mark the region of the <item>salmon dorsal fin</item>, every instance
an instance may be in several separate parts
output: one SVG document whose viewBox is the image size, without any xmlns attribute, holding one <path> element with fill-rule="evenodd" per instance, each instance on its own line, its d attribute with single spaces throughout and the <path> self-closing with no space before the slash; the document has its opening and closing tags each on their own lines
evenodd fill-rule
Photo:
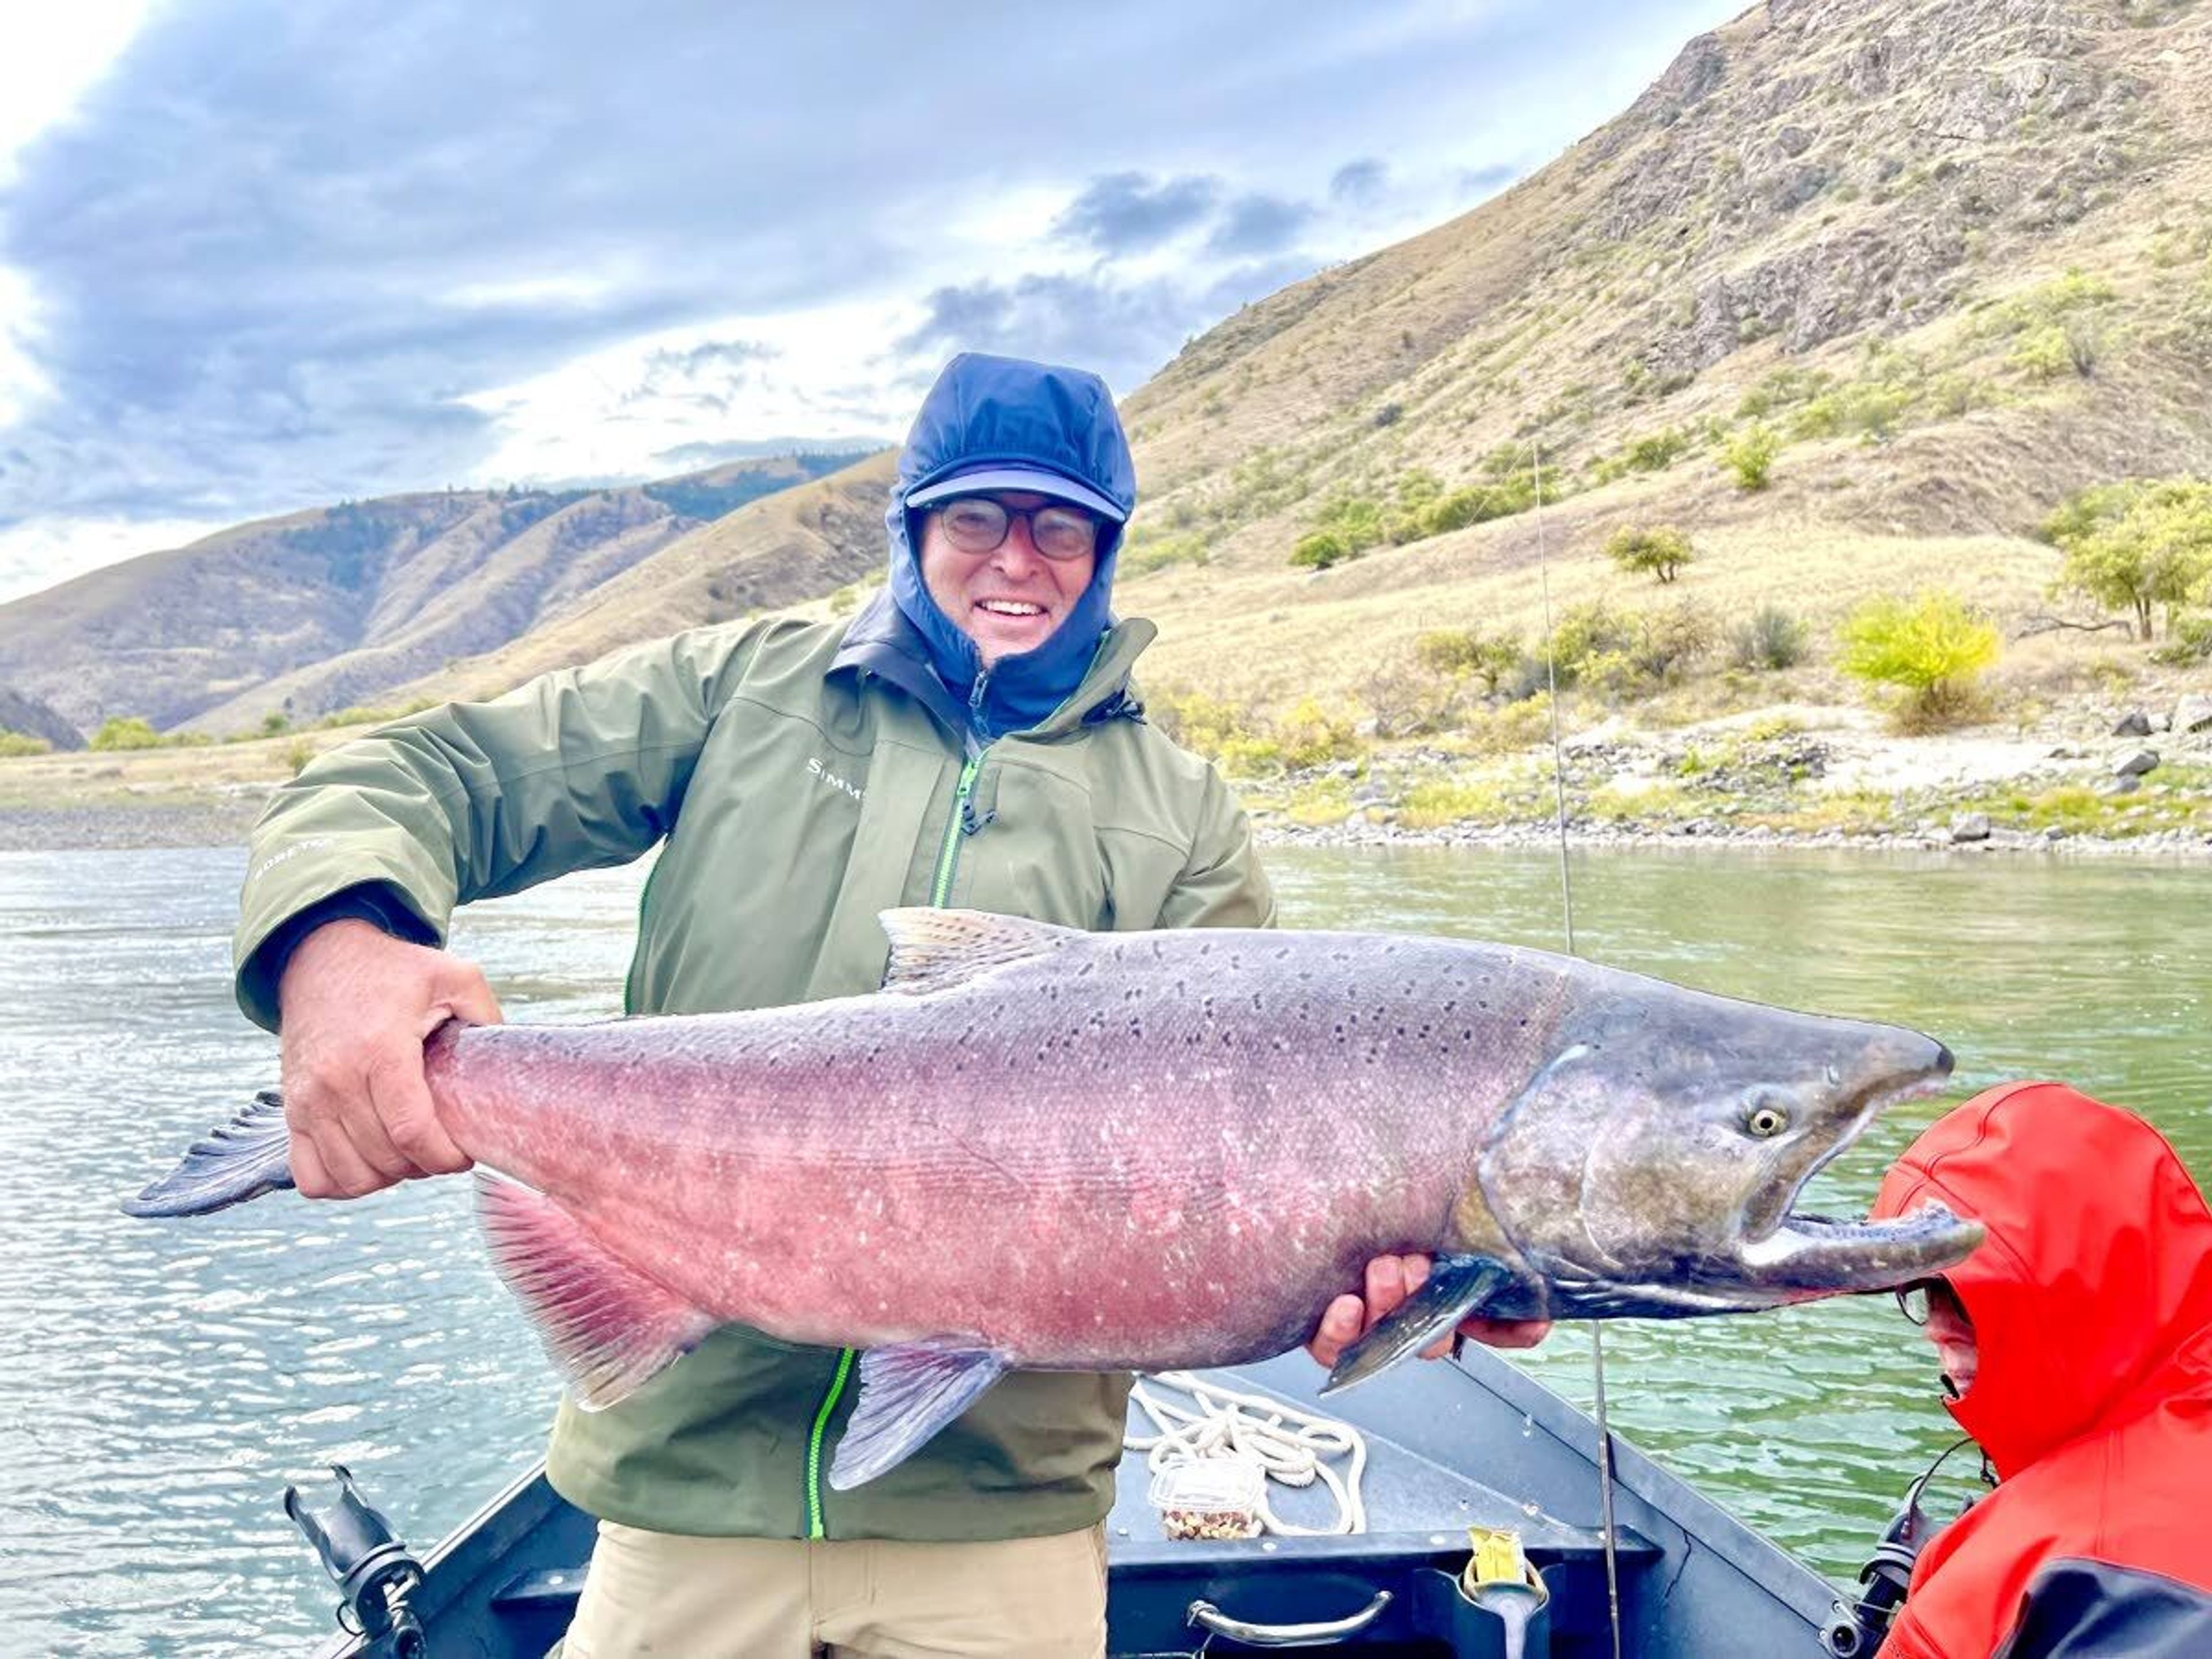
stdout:
<svg viewBox="0 0 2212 1659">
<path fill-rule="evenodd" d="M 883 910 L 878 917 L 890 941 L 890 955 L 882 989 L 904 994 L 922 994 L 950 988 L 1007 964 L 1049 953 L 1085 935 L 1080 931 L 1019 918 L 971 910 L 911 907 Z"/>
</svg>

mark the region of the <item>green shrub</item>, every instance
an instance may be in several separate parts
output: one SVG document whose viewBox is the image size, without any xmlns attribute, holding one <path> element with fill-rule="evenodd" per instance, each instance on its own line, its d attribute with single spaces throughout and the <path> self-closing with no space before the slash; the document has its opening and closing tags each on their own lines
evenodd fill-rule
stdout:
<svg viewBox="0 0 2212 1659">
<path fill-rule="evenodd" d="M 2186 665 L 2212 661 L 2212 617 L 2192 616 L 2176 618 L 2169 625 L 2167 645 L 2151 653 L 2155 660 L 2169 665 Z"/>
<path fill-rule="evenodd" d="M 1734 473 L 1738 488 L 1748 493 L 1766 488 L 1771 467 L 1781 447 L 1779 437 L 1763 422 L 1754 422 L 1728 441 L 1722 452 L 1722 464 Z"/>
<path fill-rule="evenodd" d="M 1805 658 L 1808 633 L 1802 621 L 1777 605 L 1764 605 L 1734 632 L 1731 641 L 1731 659 L 1737 667 L 1756 671 L 1778 671 L 1792 667 Z"/>
<path fill-rule="evenodd" d="M 148 749 L 161 746 L 164 739 L 144 718 L 114 716 L 105 720 L 89 740 L 88 746 L 93 750 L 104 752 Z"/>
<path fill-rule="evenodd" d="M 282 734 L 290 728 L 290 720 L 289 716 L 281 712 L 272 711 L 264 717 L 260 728 L 260 735 L 265 738 Z"/>
<path fill-rule="evenodd" d="M 1626 572 L 1654 574 L 1662 584 L 1673 583 L 1681 568 L 1695 560 L 1694 550 L 1686 533 L 1672 526 L 1624 526 L 1607 538 L 1604 550 L 1607 556 Z"/>
<path fill-rule="evenodd" d="M 1486 695 L 1496 696 L 1501 679 L 1522 655 L 1518 643 L 1506 638 L 1488 636 L 1478 629 L 1432 630 L 1421 635 L 1416 642 L 1416 659 L 1425 669 L 1454 680 L 1470 678 L 1480 681 Z"/>
<path fill-rule="evenodd" d="M 1870 600 L 1853 612 L 1842 629 L 1844 672 L 1871 684 L 1894 689 L 1899 694 L 1892 713 L 1900 730 L 1930 731 L 1964 721 L 1980 711 L 1979 677 L 1997 658 L 2001 641 L 1995 627 L 1971 612 L 1954 594 L 1931 589 L 1909 602 L 1887 596 Z"/>
<path fill-rule="evenodd" d="M 1328 711 L 1316 697 L 1301 698 L 1276 724 L 1276 736 L 1284 765 L 1295 770 L 1355 757 L 1360 750 L 1352 720 Z"/>
<path fill-rule="evenodd" d="M 1679 684 L 1689 667 L 1711 652 L 1716 641 L 1716 628 L 1711 613 L 1695 600 L 1685 598 L 1663 611 L 1644 613 L 1636 619 L 1634 642 L 1627 653 L 1638 683 L 1632 690 Z"/>
<path fill-rule="evenodd" d="M 1884 442 L 1895 434 L 1911 404 L 1913 395 L 1910 389 L 1885 381 L 1861 381 L 1848 384 L 1816 398 L 1800 409 L 1791 422 L 1791 435 L 1803 440 L 1856 434 L 1869 442 Z"/>
<path fill-rule="evenodd" d="M 1325 570 L 1355 556 L 1341 536 L 1334 532 L 1320 531 L 1305 535 L 1296 544 L 1288 562 L 1291 566 Z"/>
<path fill-rule="evenodd" d="M 2051 380 L 2068 371 L 2074 360 L 2066 331 L 2056 323 L 2038 327 L 2023 334 L 2014 344 L 2007 361 L 2033 380 Z"/>
<path fill-rule="evenodd" d="M 1400 823 L 1408 828 L 1423 829 L 1463 822 L 1497 822 L 1512 817 L 1510 798 L 1498 784 L 1478 780 L 1459 781 L 1444 778 L 1429 778 L 1413 785 L 1407 792 L 1400 805 Z"/>
<path fill-rule="evenodd" d="M 313 742 L 307 738 L 301 737 L 295 739 L 286 750 L 286 763 L 292 775 L 296 776 L 315 757 L 317 750 Z"/>
<path fill-rule="evenodd" d="M 1835 375 L 1826 371 L 1787 367 L 1770 373 L 1740 400 L 1735 413 L 1738 419 L 1759 420 L 1775 413 L 1810 402 L 1829 390 L 1835 383 Z"/>
<path fill-rule="evenodd" d="M 1632 440 L 1625 445 L 1620 455 L 1628 470 L 1642 472 L 1657 471 L 1668 468 L 1691 448 L 1691 440 L 1678 428 L 1673 427 Z"/>
<path fill-rule="evenodd" d="M 51 752 L 52 744 L 47 739 L 8 728 L 0 728 L 0 757 L 27 757 Z"/>
<path fill-rule="evenodd" d="M 1133 537 L 1118 561 L 1122 572 L 1140 575 L 1182 564 L 1203 567 L 1210 562 L 1210 547 L 1206 538 L 1196 533 Z M 843 608 L 852 608 L 849 599 Z M 851 590 L 840 590 L 841 595 Z"/>
<path fill-rule="evenodd" d="M 2044 533 L 2067 555 L 2057 582 L 2110 610 L 2131 611 L 2138 639 L 2152 639 L 2154 607 L 2164 604 L 2171 612 L 2204 596 L 2212 586 L 2212 483 L 2185 476 L 2159 480 L 2128 482 L 2085 489 L 2060 506 L 2044 526 Z"/>
</svg>

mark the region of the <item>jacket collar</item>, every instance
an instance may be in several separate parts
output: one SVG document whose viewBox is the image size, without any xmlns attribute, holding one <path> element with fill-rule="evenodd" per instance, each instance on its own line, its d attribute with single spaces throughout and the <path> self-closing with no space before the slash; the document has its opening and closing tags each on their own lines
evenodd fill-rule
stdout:
<svg viewBox="0 0 2212 1659">
<path fill-rule="evenodd" d="M 966 703 L 956 696 L 939 672 L 929 644 L 886 588 L 877 592 L 850 623 L 829 672 L 872 675 L 916 698 L 973 753 L 1001 732 L 994 727 L 979 732 Z M 1085 724 L 1117 718 L 1141 718 L 1141 708 L 1127 683 L 1135 660 L 1156 637 L 1157 629 L 1149 620 L 1135 618 L 1116 623 L 1105 632 L 1074 690 L 1042 716 L 1020 727 L 1024 735 L 1042 738 L 1061 737 Z"/>
</svg>

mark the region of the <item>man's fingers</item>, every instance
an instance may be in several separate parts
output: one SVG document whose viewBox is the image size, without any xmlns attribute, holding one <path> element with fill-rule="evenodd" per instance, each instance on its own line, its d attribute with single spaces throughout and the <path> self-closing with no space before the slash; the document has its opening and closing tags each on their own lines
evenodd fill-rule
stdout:
<svg viewBox="0 0 2212 1659">
<path fill-rule="evenodd" d="M 1360 1297 L 1347 1293 L 1334 1298 L 1326 1310 L 1315 1334 L 1307 1346 L 1308 1352 L 1316 1361 L 1323 1366 L 1333 1367 L 1345 1347 L 1358 1338 L 1364 1328 L 1364 1306 Z"/>
<path fill-rule="evenodd" d="M 1373 1257 L 1367 1265 L 1364 1278 L 1364 1328 L 1370 1329 L 1403 1301 L 1407 1292 L 1404 1262 L 1395 1255 Z"/>
<path fill-rule="evenodd" d="M 491 1024 L 503 1023 L 503 1013 L 483 973 L 472 963 L 453 961 L 442 975 L 439 987 L 441 996 L 428 1030 L 433 1030 L 448 1015 L 472 1024 Z"/>
<path fill-rule="evenodd" d="M 418 1060 L 412 1064 L 397 1060 L 372 1072 L 368 1081 L 377 1121 L 398 1155 L 408 1160 L 408 1176 L 455 1173 L 470 1168 L 472 1161 L 450 1138 L 441 1122 Z"/>
<path fill-rule="evenodd" d="M 306 1131 L 313 1142 L 315 1155 L 322 1165 L 328 1190 L 325 1196 L 342 1198 L 357 1197 L 392 1183 L 366 1162 L 338 1120 L 317 1116 L 309 1119 Z"/>
<path fill-rule="evenodd" d="M 290 1131 L 288 1150 L 288 1161 L 297 1191 L 305 1198 L 321 1199 L 339 1196 L 311 1139 L 296 1127 Z"/>
</svg>

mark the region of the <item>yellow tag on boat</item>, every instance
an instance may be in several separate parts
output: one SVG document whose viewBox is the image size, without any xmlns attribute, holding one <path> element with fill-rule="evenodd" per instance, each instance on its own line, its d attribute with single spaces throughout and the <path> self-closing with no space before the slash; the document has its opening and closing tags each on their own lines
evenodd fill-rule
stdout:
<svg viewBox="0 0 2212 1659">
<path fill-rule="evenodd" d="M 1531 1580 L 1528 1565 L 1518 1534 L 1511 1529 L 1469 1528 L 1472 1557 L 1462 1576 L 1462 1585 L 1471 1595 L 1482 1585 L 1499 1583 L 1526 1584 Z"/>
</svg>

